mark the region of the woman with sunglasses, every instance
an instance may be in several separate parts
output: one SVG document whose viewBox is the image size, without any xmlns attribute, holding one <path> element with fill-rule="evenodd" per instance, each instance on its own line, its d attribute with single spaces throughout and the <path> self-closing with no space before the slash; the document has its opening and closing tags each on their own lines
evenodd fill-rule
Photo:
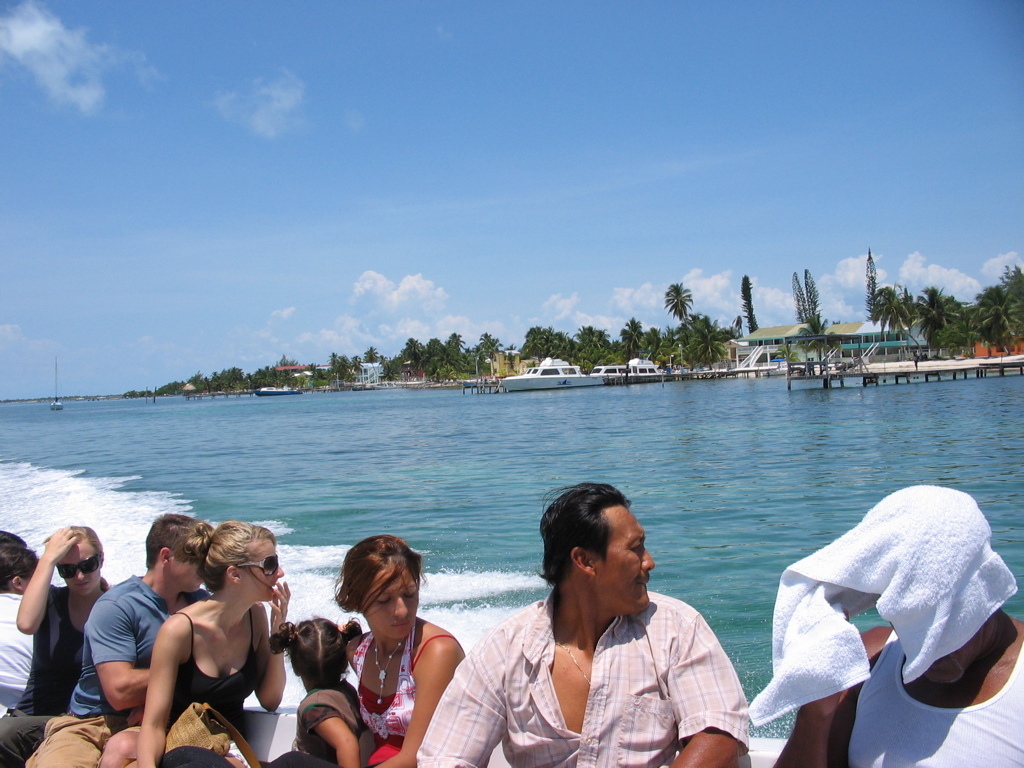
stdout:
<svg viewBox="0 0 1024 768">
<path fill-rule="evenodd" d="M 350 642 L 348 655 L 357 676 L 360 716 L 374 734 L 375 748 L 368 765 L 384 768 L 413 768 L 416 764 L 416 754 L 438 702 L 464 655 L 458 641 L 443 629 L 417 617 L 422 558 L 401 539 L 390 535 L 378 535 L 362 540 L 349 550 L 343 563 L 335 597 L 337 603 L 345 611 L 362 613 L 371 631 Z"/>
<path fill-rule="evenodd" d="M 59 529 L 46 540 L 43 552 L 24 592 L 18 612 L 17 626 L 22 633 L 34 636 L 32 666 L 26 687 L 12 717 L 0 719 L 0 764 L 6 764 L 6 759 L 26 761 L 42 740 L 45 724 L 51 717 L 63 714 L 67 711 L 71 695 L 81 673 L 82 662 L 83 628 L 96 601 L 109 586 L 101 575 L 103 548 L 95 531 L 87 526 L 72 526 Z M 54 569 L 65 582 L 65 586 L 51 585 Z"/>
<path fill-rule="evenodd" d="M 225 521 L 214 528 L 206 522 L 198 522 L 176 550 L 175 557 L 182 565 L 194 565 L 211 593 L 207 599 L 195 603 L 170 616 L 159 631 L 153 651 L 147 695 L 138 747 L 139 768 L 154 768 L 158 765 L 223 764 L 223 759 L 213 753 L 193 748 L 179 748 L 164 756 L 167 729 L 192 702 L 205 702 L 217 709 L 244 735 L 243 702 L 254 690 L 262 707 L 273 712 L 281 702 L 285 681 L 283 656 L 270 653 L 269 626 L 277 627 L 285 621 L 290 593 L 280 568 L 274 534 L 266 528 L 239 521 Z M 270 626 L 266 614 L 260 603 L 270 603 Z"/>
</svg>

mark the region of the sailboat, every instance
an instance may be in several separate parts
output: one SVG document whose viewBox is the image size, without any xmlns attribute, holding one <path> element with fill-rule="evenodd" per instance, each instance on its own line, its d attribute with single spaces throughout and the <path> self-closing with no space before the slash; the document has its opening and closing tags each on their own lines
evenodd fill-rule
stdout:
<svg viewBox="0 0 1024 768">
<path fill-rule="evenodd" d="M 58 395 L 58 375 L 57 360 L 55 357 L 55 395 L 53 400 L 50 405 L 50 411 L 56 411 L 63 410 L 63 405 Z"/>
</svg>

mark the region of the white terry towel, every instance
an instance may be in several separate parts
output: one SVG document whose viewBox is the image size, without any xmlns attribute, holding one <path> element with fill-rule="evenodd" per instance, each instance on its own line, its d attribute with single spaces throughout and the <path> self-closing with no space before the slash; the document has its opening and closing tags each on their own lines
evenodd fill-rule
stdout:
<svg viewBox="0 0 1024 768">
<path fill-rule="evenodd" d="M 749 706 L 753 725 L 765 724 L 811 701 L 841 691 L 869 678 L 869 662 L 857 629 L 845 619 L 876 605 L 881 617 L 893 625 L 906 655 L 902 678 L 909 683 L 925 672 L 936 660 L 962 647 L 1017 590 L 1015 577 L 990 546 L 991 528 L 973 498 L 964 492 L 932 486 L 912 486 L 893 493 L 876 505 L 855 528 L 819 551 L 787 568 L 781 579 L 773 619 L 773 679 Z"/>
</svg>

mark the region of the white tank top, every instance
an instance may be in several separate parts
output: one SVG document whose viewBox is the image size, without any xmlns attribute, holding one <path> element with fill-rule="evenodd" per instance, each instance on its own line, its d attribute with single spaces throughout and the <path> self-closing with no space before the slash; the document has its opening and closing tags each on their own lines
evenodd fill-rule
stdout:
<svg viewBox="0 0 1024 768">
<path fill-rule="evenodd" d="M 901 672 L 905 656 L 894 632 L 859 694 L 854 728 L 849 749 L 850 768 L 901 768 L 915 766 L 930 768 L 969 768 L 976 765 L 991 768 L 1019 768 L 1024 765 L 1024 740 L 1020 737 L 1024 710 L 1024 678 L 1020 656 L 1005 686 L 992 698 L 979 704 L 960 709 L 938 708 L 917 701 L 907 693 L 903 685 Z"/>
</svg>

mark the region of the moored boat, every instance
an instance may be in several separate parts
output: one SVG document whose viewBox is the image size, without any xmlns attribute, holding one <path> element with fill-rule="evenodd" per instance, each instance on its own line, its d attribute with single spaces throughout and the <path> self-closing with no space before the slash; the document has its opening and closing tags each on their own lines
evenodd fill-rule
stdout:
<svg viewBox="0 0 1024 768">
<path fill-rule="evenodd" d="M 662 373 L 655 362 L 645 358 L 634 358 L 629 360 L 627 364 L 603 364 L 595 366 L 589 375 L 603 380 L 610 379 L 620 382 L 628 377 L 628 381 L 648 381 L 655 380 L 661 377 Z"/>
<path fill-rule="evenodd" d="M 297 395 L 302 394 L 301 391 L 289 388 L 265 387 L 255 390 L 254 394 L 259 397 L 293 395 Z"/>
<path fill-rule="evenodd" d="M 582 373 L 579 367 L 560 359 L 546 358 L 537 366 L 529 369 L 523 374 L 505 377 L 502 381 L 503 386 L 508 392 L 554 389 L 564 389 L 603 385 L 603 379 L 590 377 Z"/>
<path fill-rule="evenodd" d="M 53 400 L 50 404 L 50 411 L 58 411 L 63 410 L 63 404 L 59 397 L 58 382 L 58 375 L 57 360 L 55 357 L 55 395 Z"/>
</svg>

